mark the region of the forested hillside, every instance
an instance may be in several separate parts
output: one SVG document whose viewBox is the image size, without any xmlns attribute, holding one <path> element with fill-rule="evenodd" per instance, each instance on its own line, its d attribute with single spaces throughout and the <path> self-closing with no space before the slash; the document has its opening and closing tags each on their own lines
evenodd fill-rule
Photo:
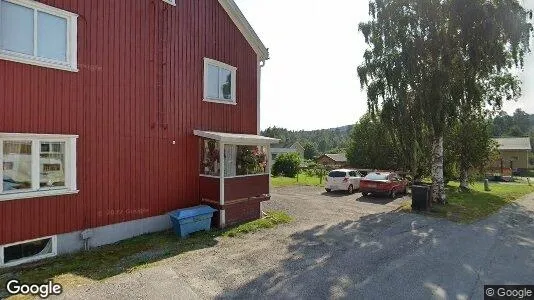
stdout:
<svg viewBox="0 0 534 300">
<path fill-rule="evenodd" d="M 308 131 L 293 131 L 277 127 L 271 127 L 261 132 L 261 135 L 280 139 L 281 141 L 277 147 L 288 147 L 297 141 L 311 152 L 315 151 L 315 155 L 327 153 L 344 153 L 353 125 L 349 125 L 336 128 L 324 129 Z"/>
<path fill-rule="evenodd" d="M 494 118 L 493 123 L 493 137 L 523 137 L 531 135 L 534 130 L 534 114 L 529 114 L 518 108 L 512 115 L 508 115 L 506 112 L 502 112 Z"/>
</svg>

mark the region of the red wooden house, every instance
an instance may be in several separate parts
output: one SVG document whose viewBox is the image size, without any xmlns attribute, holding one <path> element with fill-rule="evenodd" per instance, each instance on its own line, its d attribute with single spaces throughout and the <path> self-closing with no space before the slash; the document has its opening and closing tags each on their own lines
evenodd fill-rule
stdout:
<svg viewBox="0 0 534 300">
<path fill-rule="evenodd" d="M 0 177 L 4 179 L 0 189 L 0 267 L 98 246 L 145 233 L 162 230 L 171 227 L 167 213 L 173 210 L 207 203 L 218 209 L 217 225 L 222 226 L 260 216 L 260 202 L 269 198 L 269 145 L 276 140 L 259 136 L 259 96 L 261 67 L 268 58 L 268 51 L 232 0 L 0 0 Z"/>
</svg>

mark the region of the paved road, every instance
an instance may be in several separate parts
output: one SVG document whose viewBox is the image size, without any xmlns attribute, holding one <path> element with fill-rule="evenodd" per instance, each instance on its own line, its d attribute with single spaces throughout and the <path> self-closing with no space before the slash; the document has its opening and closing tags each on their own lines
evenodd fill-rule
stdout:
<svg viewBox="0 0 534 300">
<path fill-rule="evenodd" d="M 296 217 L 293 223 L 242 238 L 220 239 L 215 247 L 200 250 L 162 261 L 147 269 L 130 274 L 123 274 L 99 283 L 69 291 L 60 298 L 70 299 L 78 298 L 89 299 L 111 298 L 116 299 L 158 299 L 164 297 L 168 299 L 240 298 L 311 299 L 341 298 L 362 299 L 483 299 L 483 284 L 534 284 L 534 196 L 530 196 L 487 219 L 471 225 L 460 225 L 443 220 L 393 212 L 403 199 L 388 200 L 341 194 L 327 195 L 317 188 L 306 187 L 278 189 L 264 209 L 284 209 Z"/>
</svg>

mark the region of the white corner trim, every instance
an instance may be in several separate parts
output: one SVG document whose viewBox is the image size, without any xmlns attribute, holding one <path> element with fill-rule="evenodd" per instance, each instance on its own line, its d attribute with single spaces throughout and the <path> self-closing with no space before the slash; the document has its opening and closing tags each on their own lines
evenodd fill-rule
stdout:
<svg viewBox="0 0 534 300">
<path fill-rule="evenodd" d="M 37 23 L 36 22 L 37 12 L 42 12 L 65 19 L 67 23 L 67 29 L 66 62 L 39 57 L 35 52 L 37 48 L 34 48 L 34 53 L 31 55 L 0 49 L 0 59 L 20 63 L 56 69 L 73 72 L 78 72 L 77 63 L 77 14 L 31 0 L 4 0 L 4 1 L 29 8 L 34 10 L 34 30 L 36 30 Z M 34 45 L 37 45 L 37 36 L 34 31 Z"/>
<path fill-rule="evenodd" d="M 221 142 L 219 144 L 219 156 L 220 154 L 219 161 L 220 165 L 219 170 L 220 174 L 219 187 L 220 188 L 219 193 L 220 193 L 219 197 L 220 201 L 220 205 L 223 206 L 225 203 L 225 151 L 225 143 Z"/>
<path fill-rule="evenodd" d="M 5 267 L 9 267 L 19 265 L 21 264 L 39 260 L 56 256 L 58 252 L 57 249 L 57 237 L 55 234 L 54 236 L 42 237 L 34 239 L 4 245 L 0 245 L 0 268 Z M 11 246 L 32 242 L 41 240 L 46 239 L 51 239 L 52 243 L 52 252 L 47 254 L 34 256 L 13 261 L 9 263 L 4 263 L 5 258 L 4 255 L 4 249 Z"/>
<path fill-rule="evenodd" d="M 262 61 L 258 60 L 257 64 L 257 121 L 257 134 L 260 135 L 261 133 L 261 127 L 260 120 L 261 114 L 260 116 L 261 96 L 261 62 Z"/>
<path fill-rule="evenodd" d="M 254 30 L 241 11 L 237 5 L 233 0 L 218 0 L 219 3 L 223 8 L 237 27 L 254 50 L 260 58 L 260 60 L 264 61 L 269 59 L 269 52 Z"/>
</svg>

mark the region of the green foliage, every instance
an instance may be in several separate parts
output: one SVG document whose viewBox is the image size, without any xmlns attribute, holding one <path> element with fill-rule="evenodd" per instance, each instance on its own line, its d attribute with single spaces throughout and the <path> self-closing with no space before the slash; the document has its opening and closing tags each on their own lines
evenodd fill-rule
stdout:
<svg viewBox="0 0 534 300">
<path fill-rule="evenodd" d="M 275 177 L 271 178 L 271 185 L 274 187 L 299 186 L 322 186 L 322 182 L 321 182 L 320 178 L 314 176 L 310 176 L 306 172 L 298 174 L 296 178 L 284 177 Z"/>
<path fill-rule="evenodd" d="M 289 147 L 294 143 L 298 141 L 303 145 L 309 143 L 315 146 L 319 153 L 317 154 L 334 153 L 335 149 L 338 149 L 346 147 L 346 142 L 348 139 L 352 125 L 335 128 L 307 131 L 291 131 L 283 128 L 275 127 L 270 127 L 260 133 L 264 136 L 281 139 L 281 141 L 277 147 Z"/>
<path fill-rule="evenodd" d="M 314 159 L 317 155 L 318 153 L 315 144 L 311 143 L 312 142 L 307 142 L 304 146 L 304 158 L 307 159 Z"/>
<path fill-rule="evenodd" d="M 397 148 L 389 132 L 383 123 L 378 119 L 373 119 L 369 114 L 365 114 L 353 128 L 347 150 L 347 158 L 351 166 L 362 168 L 381 169 L 400 169 L 397 158 Z"/>
<path fill-rule="evenodd" d="M 449 180 L 455 180 L 460 179 L 463 170 L 468 175 L 476 176 L 477 173 L 483 173 L 484 168 L 495 159 L 497 145 L 491 138 L 491 121 L 482 115 L 466 116 L 450 125 L 445 137 L 445 162 L 444 169 L 445 177 Z"/>
<path fill-rule="evenodd" d="M 372 115 L 381 114 L 382 120 L 390 133 L 390 137 L 403 153 L 400 158 L 410 157 L 412 167 L 421 158 L 418 153 L 427 153 L 423 148 L 430 143 L 435 145 L 445 134 L 449 124 L 453 124 L 463 116 L 477 113 L 487 105 L 499 109 L 503 101 L 517 98 L 520 93 L 520 81 L 514 74 L 516 68 L 522 68 L 525 54 L 530 51 L 529 47 L 532 25 L 528 20 L 529 14 L 517 0 L 488 1 L 481 0 L 371 0 L 369 6 L 370 21 L 360 24 L 359 28 L 369 46 L 364 55 L 364 63 L 357 68 L 362 88 L 366 87 L 368 107 Z M 433 161 L 433 179 L 439 200 L 444 201 L 439 164 L 444 160 L 442 150 L 438 147 Z"/>
<path fill-rule="evenodd" d="M 519 199 L 525 195 L 534 192 L 534 188 L 523 183 L 500 183 L 490 184 L 491 191 L 484 191 L 483 183 L 475 183 L 471 185 L 471 190 L 467 192 L 457 188 L 460 185 L 456 182 L 451 182 L 447 189 L 448 205 L 444 206 L 434 206 L 429 214 L 439 217 L 443 217 L 453 221 L 464 223 L 470 223 L 490 215 L 499 211 L 502 207 Z"/>
<path fill-rule="evenodd" d="M 293 220 L 287 213 L 280 211 L 273 211 L 271 212 L 267 212 L 265 217 L 260 219 L 245 223 L 231 229 L 230 229 L 222 234 L 224 236 L 231 237 L 235 237 L 259 231 L 262 229 L 266 229 L 275 227 L 280 224 L 289 223 Z"/>
<path fill-rule="evenodd" d="M 494 137 L 520 137 L 531 136 L 531 143 L 534 139 L 534 114 L 530 115 L 522 110 L 518 108 L 512 115 L 508 115 L 507 113 L 503 111 L 499 112 L 497 116 L 493 119 L 492 128 L 492 133 Z"/>
<path fill-rule="evenodd" d="M 304 173 L 310 177 L 315 177 L 319 178 L 319 183 L 322 184 L 323 180 L 326 176 L 328 172 L 327 168 L 323 165 L 315 163 L 309 165 L 308 166 L 304 171 Z"/>
<path fill-rule="evenodd" d="M 275 162 L 272 167 L 272 175 L 277 176 L 294 177 L 298 174 L 301 161 L 301 159 L 298 153 L 283 153 L 278 156 Z"/>
</svg>

